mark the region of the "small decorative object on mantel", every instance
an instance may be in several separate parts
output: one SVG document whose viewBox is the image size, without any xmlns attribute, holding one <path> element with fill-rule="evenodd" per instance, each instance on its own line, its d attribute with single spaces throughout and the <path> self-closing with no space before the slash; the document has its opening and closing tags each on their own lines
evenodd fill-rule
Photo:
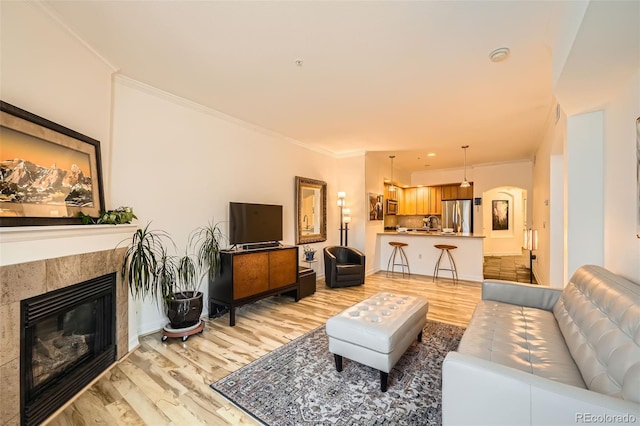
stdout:
<svg viewBox="0 0 640 426">
<path fill-rule="evenodd" d="M 313 261 L 315 256 L 316 250 L 308 245 L 304 245 L 303 248 L 304 253 L 306 262 L 307 261 Z"/>
<path fill-rule="evenodd" d="M 133 219 L 137 219 L 131 207 L 120 207 L 114 210 L 104 211 L 100 211 L 100 216 L 96 219 L 79 211 L 79 213 L 83 224 L 87 225 L 88 224 L 129 224 Z"/>
</svg>

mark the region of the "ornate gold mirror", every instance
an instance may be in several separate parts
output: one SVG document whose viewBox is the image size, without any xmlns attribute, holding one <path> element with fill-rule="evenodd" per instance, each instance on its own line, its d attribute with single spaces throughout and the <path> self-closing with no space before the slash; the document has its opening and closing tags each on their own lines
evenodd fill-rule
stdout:
<svg viewBox="0 0 640 426">
<path fill-rule="evenodd" d="M 296 207 L 297 211 L 296 230 L 296 244 L 305 244 L 326 241 L 327 237 L 326 230 L 327 200 L 326 190 L 327 182 L 296 176 Z"/>
</svg>

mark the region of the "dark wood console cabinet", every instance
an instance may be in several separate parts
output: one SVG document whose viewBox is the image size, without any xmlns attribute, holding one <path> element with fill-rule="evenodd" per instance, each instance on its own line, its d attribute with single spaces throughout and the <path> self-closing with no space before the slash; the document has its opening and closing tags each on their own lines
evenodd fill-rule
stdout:
<svg viewBox="0 0 640 426">
<path fill-rule="evenodd" d="M 225 251 L 220 251 L 221 261 L 220 275 L 214 281 L 209 283 L 209 317 L 212 318 L 220 309 L 220 305 L 229 308 L 230 316 L 229 326 L 235 326 L 235 308 L 241 305 L 259 300 L 263 298 L 287 292 L 295 292 L 295 301 L 299 301 L 298 268 L 298 246 L 286 246 L 253 250 Z"/>
</svg>

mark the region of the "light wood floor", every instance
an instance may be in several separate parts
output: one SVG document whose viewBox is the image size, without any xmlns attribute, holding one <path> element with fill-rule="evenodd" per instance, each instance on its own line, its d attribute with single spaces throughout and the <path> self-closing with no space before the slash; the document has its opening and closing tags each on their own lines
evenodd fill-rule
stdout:
<svg viewBox="0 0 640 426">
<path fill-rule="evenodd" d="M 317 293 L 296 303 L 290 298 L 281 296 L 268 298 L 239 308 L 236 312 L 236 327 L 228 327 L 228 315 L 207 322 L 202 334 L 189 337 L 187 343 L 175 338 L 162 343 L 158 332 L 141 338 L 139 347 L 113 367 L 101 378 L 57 415 L 50 419 L 48 425 L 112 425 L 116 424 L 185 425 L 257 424 L 254 420 L 211 389 L 210 384 L 282 345 L 325 323 L 327 319 L 344 309 L 380 291 L 388 291 L 424 297 L 429 300 L 428 319 L 464 326 L 468 324 L 474 307 L 481 297 L 480 283 L 460 281 L 456 286 L 444 278 L 433 284 L 430 277 L 416 275 L 402 279 L 400 273 L 388 279 L 383 271 L 366 278 L 365 285 L 340 289 L 328 289 L 323 280 L 317 282 Z"/>
</svg>

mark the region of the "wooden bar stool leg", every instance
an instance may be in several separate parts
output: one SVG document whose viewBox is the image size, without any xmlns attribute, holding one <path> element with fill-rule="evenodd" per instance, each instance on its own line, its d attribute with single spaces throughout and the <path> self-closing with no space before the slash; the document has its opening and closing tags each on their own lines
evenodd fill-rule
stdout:
<svg viewBox="0 0 640 426">
<path fill-rule="evenodd" d="M 455 263 L 455 261 L 449 250 L 447 250 L 447 253 L 450 260 L 450 264 L 452 269 L 452 275 L 454 278 L 454 282 L 457 283 L 458 281 L 457 267 Z"/>
<path fill-rule="evenodd" d="M 388 264 L 387 267 L 387 273 L 386 275 L 388 278 L 389 274 L 390 269 L 392 274 L 394 274 L 393 273 L 395 261 L 395 258 L 397 250 L 397 248 L 398 247 L 394 246 L 392 253 L 389 258 Z"/>
<path fill-rule="evenodd" d="M 450 250 L 445 250 L 450 264 L 450 270 L 452 274 L 452 279 L 454 282 L 454 284 L 456 280 L 455 278 L 455 274 L 454 265 L 451 254 L 449 251 Z"/>
<path fill-rule="evenodd" d="M 404 265 L 406 265 L 408 275 L 410 276 L 410 271 L 408 259 L 402 247 L 400 247 L 401 261 L 405 264 L 402 266 L 403 270 L 403 279 L 404 277 Z"/>
<path fill-rule="evenodd" d="M 443 251 L 442 249 L 439 257 L 437 261 L 435 266 L 433 278 L 433 282 L 435 282 L 438 276 L 439 267 L 441 259 L 444 253 L 444 249 Z"/>
</svg>

